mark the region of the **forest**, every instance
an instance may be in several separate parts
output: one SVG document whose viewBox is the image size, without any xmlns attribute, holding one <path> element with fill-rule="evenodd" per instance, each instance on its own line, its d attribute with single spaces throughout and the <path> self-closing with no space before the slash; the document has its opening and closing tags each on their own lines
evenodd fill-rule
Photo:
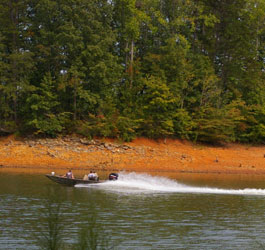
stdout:
<svg viewBox="0 0 265 250">
<path fill-rule="evenodd" d="M 111 137 L 127 142 L 137 137 L 156 138 L 176 138 L 199 142 L 214 143 L 218 142 L 265 143 L 265 0 L 0 0 L 0 133 L 54 137 L 73 133 L 88 137 Z"/>
</svg>

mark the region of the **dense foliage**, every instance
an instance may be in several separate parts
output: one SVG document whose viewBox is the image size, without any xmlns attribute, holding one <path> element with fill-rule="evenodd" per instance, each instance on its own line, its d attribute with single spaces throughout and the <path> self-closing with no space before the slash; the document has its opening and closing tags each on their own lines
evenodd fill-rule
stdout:
<svg viewBox="0 0 265 250">
<path fill-rule="evenodd" d="M 77 133 L 90 137 L 96 136 L 113 137 L 128 140 L 138 136 L 144 136 L 152 138 L 174 137 L 208 142 L 231 141 L 265 143 L 265 0 L 89 0 L 0 0 L 0 130 L 12 133 L 35 134 L 54 137 L 66 133 Z"/>
</svg>

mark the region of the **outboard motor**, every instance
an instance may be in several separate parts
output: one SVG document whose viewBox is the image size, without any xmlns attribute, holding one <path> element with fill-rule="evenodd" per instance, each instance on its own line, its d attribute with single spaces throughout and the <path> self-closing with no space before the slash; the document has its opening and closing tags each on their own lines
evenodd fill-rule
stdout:
<svg viewBox="0 0 265 250">
<path fill-rule="evenodd" d="M 111 173 L 109 176 L 109 180 L 118 180 L 118 176 L 120 176 L 116 173 Z"/>
</svg>

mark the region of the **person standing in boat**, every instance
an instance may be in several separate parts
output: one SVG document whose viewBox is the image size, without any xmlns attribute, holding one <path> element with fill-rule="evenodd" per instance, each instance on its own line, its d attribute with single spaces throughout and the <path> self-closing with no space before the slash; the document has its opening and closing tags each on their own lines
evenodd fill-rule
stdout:
<svg viewBox="0 0 265 250">
<path fill-rule="evenodd" d="M 63 176 L 70 179 L 74 179 L 74 176 L 71 170 L 70 170 Z"/>
</svg>

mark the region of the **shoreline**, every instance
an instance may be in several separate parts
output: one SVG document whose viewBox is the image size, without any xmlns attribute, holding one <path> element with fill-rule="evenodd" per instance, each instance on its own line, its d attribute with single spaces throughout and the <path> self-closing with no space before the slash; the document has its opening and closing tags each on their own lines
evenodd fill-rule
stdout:
<svg viewBox="0 0 265 250">
<path fill-rule="evenodd" d="M 70 168 L 77 171 L 85 171 L 89 170 L 104 171 L 150 172 L 189 174 L 210 174 L 245 175 L 249 174 L 254 175 L 265 175 L 265 146 L 251 146 L 239 144 L 227 144 L 221 147 L 208 146 L 196 144 L 190 142 L 170 139 L 157 141 L 140 138 L 128 143 L 120 143 L 114 140 L 107 139 L 95 140 L 88 140 L 84 138 L 73 136 L 64 137 L 55 139 L 17 139 L 13 136 L 0 137 L 0 170 L 14 169 L 23 169 L 30 172 L 42 170 L 58 170 L 62 171 Z"/>
<path fill-rule="evenodd" d="M 104 172 L 118 172 L 122 171 L 126 172 L 145 173 L 155 173 L 168 174 L 166 173 L 175 174 L 188 174 L 201 175 L 199 174 L 205 175 L 209 174 L 214 175 L 231 175 L 229 176 L 238 175 L 249 175 L 264 176 L 265 179 L 265 171 L 231 171 L 203 171 L 173 170 L 175 171 L 169 170 L 152 170 L 148 169 L 148 171 L 143 169 L 144 170 L 135 170 L 135 169 L 128 171 L 130 170 L 122 169 L 99 169 L 99 171 Z M 31 167 L 25 166 L 7 166 L 1 165 L 0 168 L 0 173 L 2 169 L 3 170 L 9 172 L 9 171 L 14 172 L 16 172 L 16 171 L 13 170 L 17 170 L 17 172 L 24 172 L 39 173 L 48 173 L 56 169 L 59 172 L 64 173 L 68 169 L 72 169 L 73 171 L 82 172 L 87 172 L 91 170 L 92 169 L 98 171 L 98 169 L 94 167 L 95 168 L 87 167 L 82 168 L 60 167 L 56 167 L 46 166 L 48 167 L 41 166 L 43 167 L 37 166 L 36 167 L 30 166 Z"/>
</svg>

